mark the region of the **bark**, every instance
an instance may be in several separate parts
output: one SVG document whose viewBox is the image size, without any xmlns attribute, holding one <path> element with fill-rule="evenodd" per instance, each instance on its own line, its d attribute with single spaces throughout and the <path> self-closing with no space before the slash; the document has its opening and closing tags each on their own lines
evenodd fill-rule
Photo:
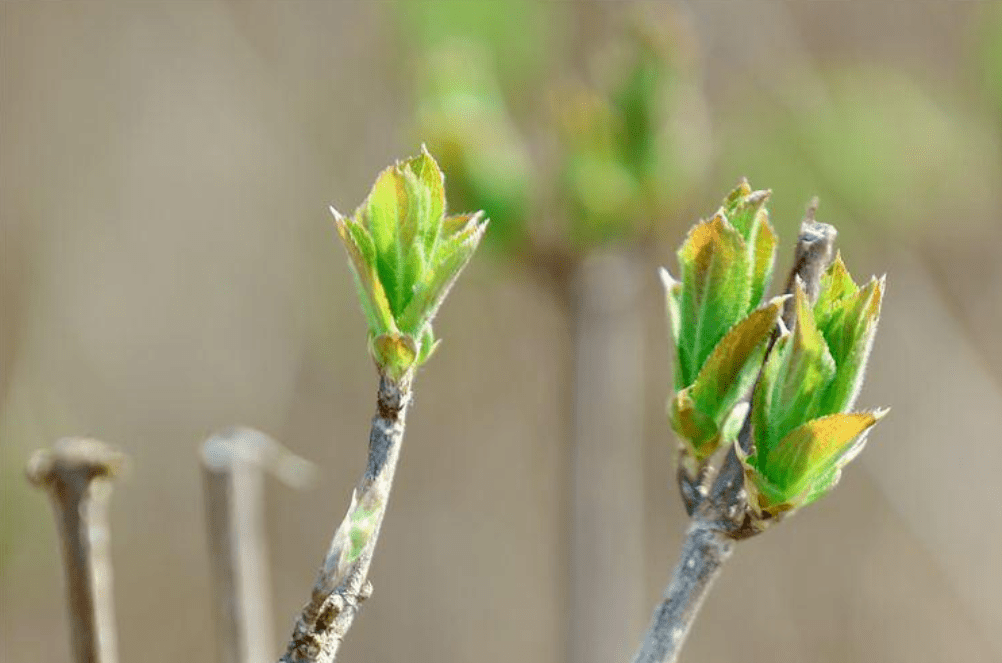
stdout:
<svg viewBox="0 0 1002 663">
<path fill-rule="evenodd" d="M 699 520 L 692 523 L 687 533 L 679 560 L 661 603 L 655 610 L 646 638 L 634 658 L 633 663 L 671 663 L 677 660 L 683 643 L 708 592 L 733 550 L 735 541 Z"/>
<path fill-rule="evenodd" d="M 368 465 L 353 494 L 348 512 L 334 535 L 309 601 L 298 618 L 286 652 L 279 660 L 283 663 L 329 663 L 333 661 L 346 634 L 351 627 L 362 603 L 372 592 L 367 576 L 389 498 L 404 432 L 406 411 L 411 399 L 409 380 L 395 382 L 382 375 L 377 398 L 377 411 L 372 421 L 369 443 Z"/>
</svg>

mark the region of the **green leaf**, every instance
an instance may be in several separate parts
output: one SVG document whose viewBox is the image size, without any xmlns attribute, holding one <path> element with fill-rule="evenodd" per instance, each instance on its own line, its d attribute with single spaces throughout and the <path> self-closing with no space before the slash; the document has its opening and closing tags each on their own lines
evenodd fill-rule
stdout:
<svg viewBox="0 0 1002 663">
<path fill-rule="evenodd" d="M 361 504 L 357 504 L 348 516 L 349 526 L 348 536 L 350 545 L 345 561 L 350 564 L 356 560 L 364 550 L 376 528 L 383 505 L 378 502 L 369 508 L 364 508 Z"/>
<path fill-rule="evenodd" d="M 682 318 L 681 330 L 682 338 L 679 343 L 679 359 L 683 384 L 691 384 L 709 354 L 731 326 L 745 315 L 749 304 L 748 277 L 751 265 L 744 241 L 739 232 L 730 225 L 719 213 L 710 220 L 699 223 L 690 232 L 678 254 L 681 267 L 683 284 L 681 314 Z"/>
<path fill-rule="evenodd" d="M 697 409 L 690 395 L 690 389 L 686 388 L 676 393 L 669 403 L 669 419 L 673 429 L 686 445 L 693 457 L 700 462 L 711 456 L 718 447 L 718 425 L 714 420 Z"/>
<path fill-rule="evenodd" d="M 382 170 L 365 201 L 350 219 L 345 219 L 332 208 L 338 233 L 348 254 L 361 304 L 369 329 L 370 351 L 383 373 L 398 379 L 428 357 L 436 345 L 431 332 L 431 321 L 449 289 L 477 246 L 486 225 L 480 213 L 445 219 L 444 179 L 434 159 L 423 147 L 421 154 Z"/>
<path fill-rule="evenodd" d="M 421 334 L 419 346 L 419 354 L 417 360 L 418 365 L 424 364 L 437 348 L 441 341 L 435 339 L 431 323 L 426 324 Z"/>
<path fill-rule="evenodd" d="M 753 248 L 754 252 L 750 301 L 753 305 L 757 305 L 761 301 L 770 282 L 775 258 L 777 239 L 774 231 L 768 221 L 768 214 L 764 207 L 757 213 L 760 218 L 754 236 Z"/>
<path fill-rule="evenodd" d="M 857 293 L 859 289 L 852 279 L 842 260 L 841 253 L 839 252 L 821 278 L 818 298 L 814 306 L 815 316 L 819 327 L 824 329 L 833 315 L 844 306 L 844 301 Z"/>
<path fill-rule="evenodd" d="M 674 279 L 666 269 L 660 268 L 659 275 L 663 286 L 665 290 L 666 308 L 667 317 L 672 341 L 677 349 L 680 341 L 682 284 Z M 674 387 L 676 391 L 686 386 L 682 381 L 682 372 L 677 350 L 676 351 L 676 359 L 674 363 Z"/>
<path fill-rule="evenodd" d="M 429 224 L 429 229 L 434 232 L 428 233 L 424 240 L 425 250 L 429 252 L 433 249 L 438 230 L 441 227 L 438 222 L 445 214 L 445 202 L 444 177 L 438 165 L 425 146 L 422 146 L 422 151 L 420 155 L 407 161 L 407 165 L 427 192 L 428 199 L 427 218 L 433 222 Z"/>
<path fill-rule="evenodd" d="M 441 242 L 434 258 L 434 268 L 426 272 L 425 279 L 417 284 L 412 299 L 400 316 L 398 322 L 400 328 L 411 333 L 419 333 L 423 326 L 433 318 L 445 297 L 460 273 L 474 253 L 487 227 L 487 220 L 475 215 L 461 231 L 450 238 Z"/>
<path fill-rule="evenodd" d="M 755 228 L 761 220 L 759 215 L 765 211 L 765 204 L 772 193 L 767 190 L 753 191 L 746 179 L 742 178 L 737 187 L 729 193 L 718 213 L 724 215 L 729 222 L 741 235 L 747 244 L 751 242 Z"/>
<path fill-rule="evenodd" d="M 697 409 L 710 417 L 720 425 L 726 415 L 737 402 L 746 395 L 756 378 L 765 353 L 767 343 L 781 314 L 785 297 L 776 297 L 765 306 L 753 312 L 731 329 L 717 345 L 703 366 L 691 388 L 691 397 Z"/>
<path fill-rule="evenodd" d="M 810 304 L 799 282 L 795 286 L 794 298 L 796 313 L 796 322 L 790 343 L 784 347 L 781 372 L 784 377 L 775 384 L 769 423 L 769 439 L 774 442 L 803 422 L 819 414 L 819 406 L 831 381 L 835 374 L 836 366 L 822 335 L 816 326 Z"/>
<path fill-rule="evenodd" d="M 886 410 L 869 413 L 833 414 L 806 422 L 786 435 L 776 448 L 769 452 L 762 466 L 762 472 L 775 485 L 784 490 L 790 499 L 802 493 L 817 481 L 848 460 L 846 456 L 859 451 L 859 447 L 854 446 L 855 440 L 885 415 Z"/>
<path fill-rule="evenodd" d="M 360 301 L 367 321 L 372 331 L 380 333 L 397 331 L 389 303 L 375 267 L 375 249 L 371 238 L 365 228 L 353 220 L 344 218 L 332 206 L 331 211 L 335 218 L 336 228 L 349 257 Z"/>
<path fill-rule="evenodd" d="M 864 288 L 832 305 L 823 332 L 836 364 L 836 373 L 825 394 L 822 407 L 829 412 L 843 411 L 851 406 L 859 392 L 878 323 L 885 280 L 872 279 Z"/>
<path fill-rule="evenodd" d="M 773 407 L 773 398 L 776 391 L 776 386 L 780 379 L 785 357 L 788 355 L 791 341 L 791 334 L 783 325 L 780 318 L 780 334 L 773 346 L 770 354 L 764 363 L 753 395 L 751 408 L 752 426 L 752 432 L 756 448 L 760 453 L 771 448 L 770 441 L 770 417 Z"/>
</svg>

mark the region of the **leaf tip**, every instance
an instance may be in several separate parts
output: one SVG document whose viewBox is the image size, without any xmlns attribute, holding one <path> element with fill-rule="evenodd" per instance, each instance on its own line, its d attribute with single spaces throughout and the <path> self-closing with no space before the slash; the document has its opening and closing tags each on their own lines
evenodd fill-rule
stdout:
<svg viewBox="0 0 1002 663">
<path fill-rule="evenodd" d="M 680 282 L 674 279 L 666 268 L 662 267 L 658 267 L 658 276 L 666 292 L 670 294 L 674 288 L 680 285 Z"/>
</svg>

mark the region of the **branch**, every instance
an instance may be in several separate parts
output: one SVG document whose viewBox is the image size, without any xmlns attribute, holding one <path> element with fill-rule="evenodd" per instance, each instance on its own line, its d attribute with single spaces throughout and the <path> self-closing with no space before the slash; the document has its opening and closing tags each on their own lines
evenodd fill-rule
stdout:
<svg viewBox="0 0 1002 663">
<path fill-rule="evenodd" d="M 72 649 L 75 663 L 117 663 L 117 641 L 113 602 L 108 506 L 112 487 L 111 480 L 124 464 L 125 456 L 102 442 L 80 438 L 65 438 L 58 441 L 51 450 L 36 450 L 25 469 L 28 480 L 48 493 L 52 501 L 61 540 L 66 573 Z"/>
<path fill-rule="evenodd" d="M 211 567 L 215 586 L 215 613 L 220 661 L 224 663 L 265 663 L 273 654 L 271 603 L 266 540 L 263 529 L 263 470 L 270 470 L 286 484 L 301 488 L 309 483 L 314 472 L 312 464 L 294 455 L 264 433 L 248 428 L 229 428 L 209 438 L 201 449 Z"/>
<path fill-rule="evenodd" d="M 670 663 L 676 661 L 682 645 L 709 590 L 733 550 L 734 540 L 715 530 L 706 523 L 698 519 L 691 524 L 684 542 L 679 562 L 665 591 L 663 600 L 654 612 L 648 632 L 639 650 L 633 659 L 633 663 Z"/>
<path fill-rule="evenodd" d="M 796 280 L 801 279 L 805 293 L 812 302 L 816 300 L 819 292 L 821 276 L 831 261 L 837 232 L 833 226 L 814 220 L 819 200 L 815 197 L 808 206 L 802 221 L 795 253 L 794 263 L 787 281 L 784 294 L 793 294 Z M 789 299 L 784 308 L 783 321 L 787 327 L 792 329 L 794 322 L 794 309 L 793 300 Z"/>
<path fill-rule="evenodd" d="M 407 377 L 399 383 L 381 375 L 377 401 L 377 411 L 372 421 L 369 445 L 368 465 L 352 496 L 351 504 L 345 517 L 334 535 L 309 601 L 298 618 L 286 652 L 281 659 L 281 663 L 331 663 L 335 658 L 341 643 L 354 620 L 360 605 L 371 593 L 372 589 L 367 577 L 392 485 L 404 433 L 406 412 L 411 400 L 410 381 Z"/>
<path fill-rule="evenodd" d="M 588 255 L 576 269 L 570 314 L 574 338 L 571 470 L 572 503 L 569 558 L 570 584 L 569 588 L 568 659 L 580 663 L 596 663 L 625 658 L 632 650 L 636 630 L 644 623 L 644 559 L 642 510 L 623 508 L 623 504 L 641 504 L 643 496 L 643 431 L 644 359 L 640 349 L 644 347 L 643 310 L 639 305 L 642 283 L 637 253 L 624 249 Z"/>
</svg>

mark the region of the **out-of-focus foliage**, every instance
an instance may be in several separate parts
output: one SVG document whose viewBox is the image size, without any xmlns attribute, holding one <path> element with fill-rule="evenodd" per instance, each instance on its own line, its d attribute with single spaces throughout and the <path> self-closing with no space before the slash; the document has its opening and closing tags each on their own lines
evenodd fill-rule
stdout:
<svg viewBox="0 0 1002 663">
<path fill-rule="evenodd" d="M 672 212 L 679 200 L 685 198 L 706 167 L 707 144 L 700 133 L 702 105 L 698 102 L 685 30 L 670 12 L 658 18 L 638 15 L 617 38 L 590 51 L 587 63 L 596 80 L 568 82 L 567 78 L 545 82 L 548 93 L 534 97 L 517 83 L 528 75 L 510 65 L 520 55 L 509 52 L 509 37 L 518 41 L 538 37 L 538 24 L 553 26 L 552 15 L 528 12 L 517 30 L 511 16 L 494 26 L 484 17 L 462 14 L 458 20 L 443 19 L 439 3 L 418 3 L 404 15 L 418 25 L 435 24 L 435 29 L 421 30 L 418 60 L 423 63 L 416 88 L 419 132 L 438 154 L 457 198 L 472 208 L 484 208 L 494 221 L 488 238 L 507 247 L 539 242 L 540 222 L 561 223 L 558 244 L 579 248 L 635 238 Z M 520 103 L 527 106 L 524 118 L 517 122 L 513 109 Z M 492 3 L 479 3 L 485 17 L 495 10 Z M 489 25 L 491 38 L 478 39 Z M 467 22 L 478 27 L 460 31 Z"/>
<path fill-rule="evenodd" d="M 566 20 L 566 15 L 559 12 L 559 6 L 528 0 L 507 0 L 503 2 L 472 2 L 468 0 L 436 0 L 395 3 L 402 35 L 420 55 L 458 41 L 483 49 L 490 59 L 486 66 L 498 72 L 505 79 L 523 80 L 538 69 L 552 53 L 560 27 L 559 21 Z M 460 52 L 457 57 L 464 58 Z"/>
<path fill-rule="evenodd" d="M 370 350 L 380 370 L 397 380 L 425 362 L 437 345 L 431 323 L 441 303 L 476 249 L 487 225 L 480 213 L 445 217 L 446 203 L 442 172 L 426 149 L 420 155 L 389 167 L 380 174 L 366 200 L 351 217 L 344 217 L 331 207 L 340 237 L 348 253 L 360 301 L 368 324 Z"/>
<path fill-rule="evenodd" d="M 936 97 L 902 72 L 879 68 L 842 70 L 830 76 L 821 86 L 789 94 L 804 103 L 770 115 L 752 103 L 732 114 L 733 130 L 724 148 L 730 168 L 742 168 L 742 174 L 784 184 L 783 189 L 803 197 L 818 194 L 840 220 L 840 230 L 852 232 L 851 220 L 895 228 L 950 219 L 975 219 L 993 206 L 1000 174 L 997 152 L 997 138 L 976 113 L 968 112 L 947 95 Z M 789 197 L 777 213 L 781 218 L 796 219 L 799 211 L 790 206 L 798 197 Z M 818 90 L 824 89 L 826 96 L 818 98 Z"/>
<path fill-rule="evenodd" d="M 994 105 L 1000 126 L 1002 126 L 1002 3 L 995 3 L 981 11 L 982 31 L 979 47 L 979 57 L 983 84 L 990 101 Z"/>
<path fill-rule="evenodd" d="M 558 24 L 555 7 L 525 0 L 504 3 L 445 0 L 441 2 L 398 3 L 400 24 L 416 65 L 416 121 L 420 136 L 436 154 L 449 180 L 450 195 L 455 204 L 465 209 L 484 209 L 492 218 L 489 242 L 506 248 L 525 243 L 531 203 L 536 194 L 535 173 L 527 143 L 513 119 L 504 90 L 505 86 L 522 89 L 552 55 Z"/>
<path fill-rule="evenodd" d="M 448 172 L 450 195 L 462 208 L 490 210 L 493 220 L 489 237 L 505 247 L 525 242 L 530 202 L 533 194 L 533 171 L 528 150 L 509 113 L 488 52 L 473 42 L 457 39 L 441 45 L 427 55 L 427 63 L 418 86 L 418 122 L 422 128 L 422 138 L 432 145 Z"/>
<path fill-rule="evenodd" d="M 595 53 L 593 81 L 569 86 L 554 95 L 553 105 L 560 128 L 561 194 L 566 203 L 567 222 L 572 244 L 583 247 L 630 239 L 671 215 L 689 197 L 705 171 L 709 140 L 704 125 L 701 97 L 694 81 L 695 68 L 690 34 L 678 15 L 671 12 L 656 17 L 638 11 L 615 41 Z"/>
</svg>

